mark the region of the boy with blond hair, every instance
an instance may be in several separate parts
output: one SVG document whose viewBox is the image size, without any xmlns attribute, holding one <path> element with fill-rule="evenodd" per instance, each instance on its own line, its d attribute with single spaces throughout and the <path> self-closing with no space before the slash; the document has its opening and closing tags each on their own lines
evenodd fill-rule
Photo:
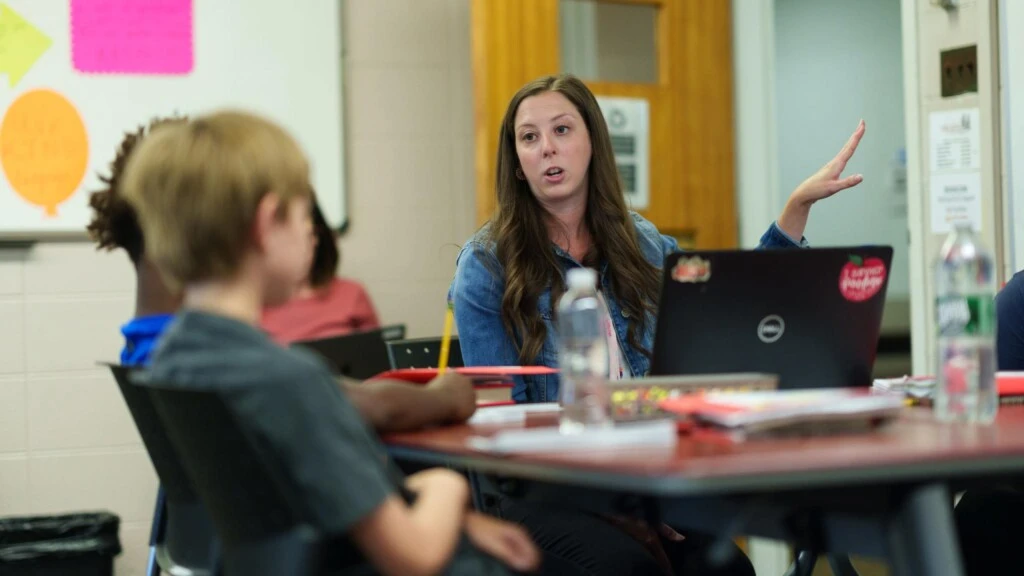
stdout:
<svg viewBox="0 0 1024 576">
<path fill-rule="evenodd" d="M 468 510 L 468 487 L 463 477 L 447 470 L 428 470 L 398 482 L 387 472 L 384 448 L 337 385 L 326 366 L 312 355 L 279 347 L 258 328 L 263 307 L 286 301 L 309 273 L 312 255 L 309 168 L 305 155 L 285 131 L 265 119 L 239 112 L 222 112 L 154 130 L 130 157 L 123 179 L 123 195 L 135 211 L 146 239 L 146 252 L 169 283 L 183 292 L 183 308 L 163 337 L 151 361 L 149 379 L 162 385 L 219 392 L 239 424 L 265 440 L 284 470 L 289 501 L 299 503 L 302 520 L 328 535 L 340 536 L 380 573 L 390 576 L 442 574 L 504 574 L 505 565 L 519 571 L 535 570 L 540 556 L 522 529 Z M 400 494 L 403 488 L 416 495 L 407 500 Z"/>
<path fill-rule="evenodd" d="M 147 252 L 145 240 L 134 210 L 123 196 L 123 175 L 129 158 L 136 148 L 153 131 L 161 127 L 186 122 L 184 117 L 155 118 L 147 125 L 126 133 L 106 174 L 99 176 L 103 187 L 91 193 L 89 201 L 93 217 L 86 229 L 101 250 L 125 250 L 136 272 L 136 298 L 135 315 L 120 328 L 125 341 L 121 354 L 121 363 L 130 366 L 147 365 L 159 338 L 170 324 L 181 303 L 181 293 L 169 287 Z M 476 393 L 468 381 L 449 373 L 423 386 L 412 385 L 405 382 L 381 379 L 357 383 L 346 381 L 342 384 L 349 399 L 373 428 L 380 433 L 414 430 L 433 425 L 465 422 L 475 411 Z"/>
</svg>

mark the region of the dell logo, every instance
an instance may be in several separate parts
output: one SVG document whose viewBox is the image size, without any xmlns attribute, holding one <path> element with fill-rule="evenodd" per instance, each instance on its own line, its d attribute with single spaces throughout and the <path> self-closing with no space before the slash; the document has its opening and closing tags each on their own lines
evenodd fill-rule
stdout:
<svg viewBox="0 0 1024 576">
<path fill-rule="evenodd" d="M 761 320 L 758 326 L 757 331 L 758 338 L 763 342 L 769 344 L 778 341 L 783 335 L 785 328 L 785 324 L 782 318 L 777 315 L 770 315 Z"/>
</svg>

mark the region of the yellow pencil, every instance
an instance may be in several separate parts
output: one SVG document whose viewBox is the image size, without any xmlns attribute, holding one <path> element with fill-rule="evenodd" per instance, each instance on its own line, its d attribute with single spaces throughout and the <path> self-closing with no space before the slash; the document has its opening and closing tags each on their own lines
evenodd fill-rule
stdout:
<svg viewBox="0 0 1024 576">
<path fill-rule="evenodd" d="M 438 362 L 438 375 L 443 375 L 446 370 L 448 362 L 452 329 L 454 317 L 453 312 L 453 304 L 450 300 L 447 305 L 439 359 Z"/>
</svg>

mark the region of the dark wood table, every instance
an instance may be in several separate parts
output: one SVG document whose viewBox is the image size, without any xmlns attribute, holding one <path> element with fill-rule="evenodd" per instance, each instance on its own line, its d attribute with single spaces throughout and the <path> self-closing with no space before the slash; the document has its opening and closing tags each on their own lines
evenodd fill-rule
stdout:
<svg viewBox="0 0 1024 576">
<path fill-rule="evenodd" d="M 488 482 L 480 488 L 489 494 L 576 507 L 600 513 L 641 514 L 653 521 L 664 521 L 680 529 L 695 529 L 731 537 L 742 534 L 787 540 L 806 550 L 888 557 L 897 576 L 961 575 L 959 550 L 952 519 L 952 493 L 974 485 L 1011 479 L 1024 475 L 1024 407 L 1003 408 L 994 426 L 969 426 L 938 423 L 926 409 L 907 409 L 900 419 L 872 433 L 831 437 L 758 440 L 736 443 L 711 432 L 699 431 L 681 436 L 674 449 L 499 455 L 472 450 L 467 441 L 474 436 L 486 436 L 507 428 L 557 425 L 556 417 L 547 414 L 529 417 L 524 424 L 449 427 L 390 436 L 385 439 L 394 458 L 461 468 L 484 475 Z"/>
</svg>

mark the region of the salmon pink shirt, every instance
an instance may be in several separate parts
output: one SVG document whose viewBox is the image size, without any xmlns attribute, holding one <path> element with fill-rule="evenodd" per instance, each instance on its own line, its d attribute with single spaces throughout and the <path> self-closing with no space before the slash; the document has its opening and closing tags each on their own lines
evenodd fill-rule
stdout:
<svg viewBox="0 0 1024 576">
<path fill-rule="evenodd" d="M 379 328 L 379 321 L 371 300 L 363 287 L 358 282 L 336 277 L 329 285 L 311 295 L 297 296 L 282 305 L 264 310 L 261 327 L 281 344 L 323 338 Z"/>
</svg>

